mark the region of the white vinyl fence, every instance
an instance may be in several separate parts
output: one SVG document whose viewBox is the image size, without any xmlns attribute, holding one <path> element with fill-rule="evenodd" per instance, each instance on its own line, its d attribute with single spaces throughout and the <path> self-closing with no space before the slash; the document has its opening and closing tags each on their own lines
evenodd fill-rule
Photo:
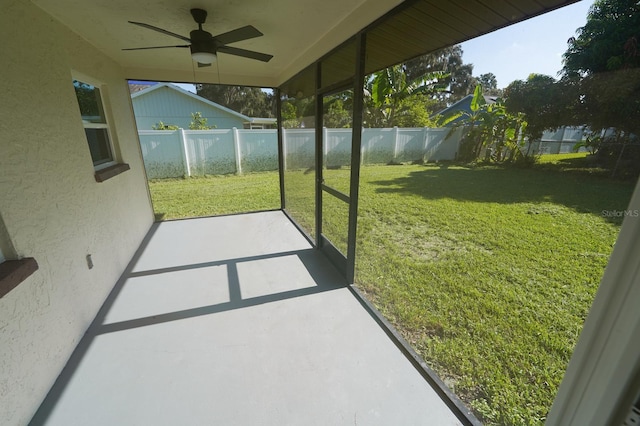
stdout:
<svg viewBox="0 0 640 426">
<path fill-rule="evenodd" d="M 196 176 L 278 170 L 277 131 L 273 129 L 233 129 L 156 131 L 152 130 L 142 130 L 138 133 L 147 174 L 149 179 L 188 176 Z M 455 159 L 463 129 L 456 130 L 448 137 L 450 128 L 395 128 L 373 129 L 365 128 L 362 135 L 362 164 L 413 162 L 411 161 L 442 161 Z M 315 129 L 284 129 L 283 134 L 284 162 L 286 169 L 305 169 L 314 167 L 315 149 Z M 336 129 L 324 128 L 325 144 L 324 158 L 327 167 L 349 166 L 351 153 L 351 129 Z"/>
<path fill-rule="evenodd" d="M 550 131 L 544 131 L 540 140 L 532 143 L 530 152 L 538 154 L 555 154 L 575 152 L 574 147 L 580 142 L 590 133 L 590 130 L 584 127 L 576 127 L 566 126 Z M 527 153 L 528 148 L 528 144 L 521 150 Z M 583 152 L 587 150 L 582 146 L 578 152 Z"/>
<path fill-rule="evenodd" d="M 147 175 L 150 179 L 189 176 L 200 176 L 278 170 L 277 129 L 228 129 L 159 131 L 153 130 L 140 130 L 139 135 Z M 380 164 L 455 160 L 464 130 L 460 128 L 452 131 L 448 128 L 366 128 L 362 131 L 361 164 Z M 315 129 L 284 129 L 283 134 L 284 164 L 286 170 L 311 168 L 315 166 Z M 574 146 L 584 138 L 588 131 L 581 127 L 564 127 L 554 131 L 545 131 L 540 141 L 533 142 L 530 153 L 551 154 L 573 152 Z M 348 128 L 342 129 L 324 128 L 324 164 L 330 168 L 350 165 L 352 131 Z M 528 144 L 520 150 L 528 152 Z"/>
</svg>

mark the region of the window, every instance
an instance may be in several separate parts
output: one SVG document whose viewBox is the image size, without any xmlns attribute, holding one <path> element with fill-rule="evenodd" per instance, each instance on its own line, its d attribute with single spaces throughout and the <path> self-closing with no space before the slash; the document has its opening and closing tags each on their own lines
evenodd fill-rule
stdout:
<svg viewBox="0 0 640 426">
<path fill-rule="evenodd" d="M 90 84 L 75 80 L 74 79 L 73 84 L 80 109 L 83 123 L 94 167 L 101 168 L 114 162 L 114 156 L 109 134 L 109 130 L 102 99 L 100 89 Z"/>
<path fill-rule="evenodd" d="M 81 114 L 83 124 L 87 140 L 95 171 L 95 178 L 97 182 L 102 182 L 128 170 L 130 165 L 123 163 L 117 163 L 115 150 L 105 111 L 105 99 L 103 99 L 100 89 L 94 85 L 77 80 L 73 80 L 74 87 Z"/>
</svg>

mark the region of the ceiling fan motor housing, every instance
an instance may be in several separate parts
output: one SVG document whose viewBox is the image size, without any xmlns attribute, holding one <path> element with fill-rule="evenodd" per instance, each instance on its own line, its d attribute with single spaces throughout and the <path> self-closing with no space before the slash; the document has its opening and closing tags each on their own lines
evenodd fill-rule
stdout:
<svg viewBox="0 0 640 426">
<path fill-rule="evenodd" d="M 207 52 L 208 53 L 216 54 L 216 48 L 217 46 L 210 33 L 206 31 L 197 29 L 190 32 L 191 45 L 190 47 L 191 53 Z"/>
</svg>

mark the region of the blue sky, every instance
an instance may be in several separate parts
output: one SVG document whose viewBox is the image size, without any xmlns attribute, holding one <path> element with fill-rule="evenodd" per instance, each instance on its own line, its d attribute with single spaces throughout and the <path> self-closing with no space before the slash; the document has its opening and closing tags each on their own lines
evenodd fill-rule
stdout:
<svg viewBox="0 0 640 426">
<path fill-rule="evenodd" d="M 589 7 L 593 4 L 593 0 L 584 0 L 577 3 L 469 41 L 462 44 L 464 63 L 473 63 L 475 76 L 490 72 L 497 76 L 498 88 L 503 88 L 513 81 L 526 79 L 530 73 L 546 74 L 555 77 L 562 67 L 562 54 L 566 51 L 568 38 L 574 36 L 577 28 L 584 26 Z"/>
<path fill-rule="evenodd" d="M 475 76 L 491 72 L 496 76 L 499 88 L 503 88 L 516 79 L 525 80 L 531 72 L 549 75 L 556 77 L 562 66 L 562 55 L 565 51 L 567 46 L 567 40 L 575 34 L 576 29 L 585 25 L 588 10 L 595 0 L 583 0 L 577 3 L 469 41 L 462 44 L 464 63 L 473 63 Z M 180 86 L 195 93 L 194 85 L 185 84 Z"/>
</svg>

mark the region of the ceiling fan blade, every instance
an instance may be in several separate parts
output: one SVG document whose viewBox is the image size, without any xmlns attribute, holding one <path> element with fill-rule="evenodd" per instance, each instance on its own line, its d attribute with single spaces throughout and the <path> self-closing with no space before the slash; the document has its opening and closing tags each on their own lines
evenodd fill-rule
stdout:
<svg viewBox="0 0 640 426">
<path fill-rule="evenodd" d="M 244 57 L 261 61 L 266 62 L 270 61 L 273 57 L 273 55 L 266 54 L 258 52 L 227 46 L 221 46 L 216 50 L 221 53 L 229 54 Z"/>
<path fill-rule="evenodd" d="M 149 47 L 129 48 L 121 49 L 124 50 L 141 50 L 152 49 L 171 48 L 187 48 L 191 46 L 189 45 L 177 45 L 173 46 L 161 46 Z"/>
<path fill-rule="evenodd" d="M 262 36 L 263 34 L 253 26 L 249 25 L 215 36 L 214 39 L 220 44 L 224 45 L 244 40 Z"/>
<path fill-rule="evenodd" d="M 168 31 L 158 27 L 153 26 L 149 24 L 141 23 L 140 22 L 128 21 L 129 23 L 143 27 L 149 29 L 174 37 L 175 37 L 188 42 L 192 41 L 187 37 Z"/>
<path fill-rule="evenodd" d="M 209 67 L 212 65 L 210 64 L 206 64 L 198 62 L 197 64 L 198 68 L 205 67 Z"/>
</svg>

